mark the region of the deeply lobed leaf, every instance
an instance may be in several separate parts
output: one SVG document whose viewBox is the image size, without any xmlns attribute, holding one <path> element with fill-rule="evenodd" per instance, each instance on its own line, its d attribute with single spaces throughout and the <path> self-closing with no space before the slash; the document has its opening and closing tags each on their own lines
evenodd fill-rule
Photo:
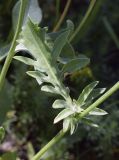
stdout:
<svg viewBox="0 0 119 160">
<path fill-rule="evenodd" d="M 71 73 L 84 67 L 89 64 L 89 59 L 85 56 L 81 55 L 80 57 L 76 57 L 74 51 L 72 47 L 69 43 L 68 40 L 73 29 L 73 25 L 72 25 L 71 21 L 68 21 L 67 26 L 67 28 L 63 30 L 56 35 L 56 32 L 54 38 L 51 37 L 54 35 L 48 34 L 46 32 L 47 28 L 40 28 L 36 25 L 29 19 L 22 32 L 19 41 L 18 39 L 19 45 L 20 45 L 24 48 L 32 55 L 33 59 L 21 56 L 15 56 L 14 58 L 28 65 L 32 65 L 34 67 L 34 71 L 28 71 L 27 74 L 36 79 L 40 86 L 42 84 L 41 90 L 47 92 L 53 93 L 61 95 L 64 99 L 57 99 L 53 104 L 53 108 L 58 109 L 63 109 L 56 117 L 54 120 L 54 123 L 58 123 L 59 121 L 63 120 L 63 130 L 66 131 L 70 128 L 70 133 L 73 134 L 76 129 L 77 128 L 79 119 L 78 118 L 81 112 L 85 111 L 83 107 L 85 104 L 86 108 L 92 101 L 95 98 L 104 92 L 104 89 L 94 89 L 98 83 L 97 81 L 90 84 L 84 88 L 77 101 L 76 100 L 72 100 L 69 94 L 69 88 L 64 86 L 62 82 L 62 75 L 66 72 L 71 72 Z M 104 115 L 108 113 L 102 110 L 97 108 L 95 109 L 88 114 L 93 115 Z M 59 63 L 61 63 L 60 69 L 59 67 Z"/>
</svg>

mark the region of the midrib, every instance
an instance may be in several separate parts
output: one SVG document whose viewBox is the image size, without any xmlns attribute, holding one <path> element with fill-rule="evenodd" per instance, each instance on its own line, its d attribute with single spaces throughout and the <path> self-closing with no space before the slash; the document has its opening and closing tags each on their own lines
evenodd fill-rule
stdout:
<svg viewBox="0 0 119 160">
<path fill-rule="evenodd" d="M 33 30 L 31 31 L 31 28 L 30 31 L 33 38 L 33 40 L 37 48 L 39 48 L 41 55 L 43 58 L 53 78 L 55 79 L 56 82 L 59 86 L 61 86 L 60 82 L 58 80 L 51 68 L 51 66 L 47 60 L 47 59 L 43 53 L 43 52 L 45 53 L 46 52 L 49 53 L 45 49 L 43 45 L 42 42 L 39 43 L 42 44 L 42 47 L 40 48 L 39 44 L 37 43 L 37 39 L 38 39 L 36 36 L 33 36 L 33 32 L 34 32 Z M 42 49 L 41 48 L 43 48 L 44 51 L 42 52 Z M 41 41 L 41 40 L 40 40 Z"/>
</svg>

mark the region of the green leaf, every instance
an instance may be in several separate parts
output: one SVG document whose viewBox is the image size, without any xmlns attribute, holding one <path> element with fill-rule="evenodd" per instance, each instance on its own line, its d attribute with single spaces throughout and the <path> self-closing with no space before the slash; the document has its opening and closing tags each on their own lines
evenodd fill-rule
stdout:
<svg viewBox="0 0 119 160">
<path fill-rule="evenodd" d="M 52 107 L 56 109 L 59 108 L 68 108 L 69 106 L 66 102 L 65 100 L 61 100 L 60 99 L 56 100 L 53 104 Z"/>
<path fill-rule="evenodd" d="M 68 130 L 70 127 L 70 118 L 65 118 L 63 121 L 63 132 L 69 131 Z"/>
<path fill-rule="evenodd" d="M 38 0 L 28 0 L 28 2 L 26 10 L 24 19 L 23 26 L 25 25 L 28 19 L 28 17 L 30 17 L 34 23 L 40 23 L 42 18 L 42 12 L 39 6 Z M 19 0 L 14 7 L 12 13 L 12 18 L 14 32 L 16 30 L 17 22 L 19 14 L 20 5 L 21 1 Z"/>
<path fill-rule="evenodd" d="M 72 21 L 71 20 L 67 20 L 67 28 L 63 29 L 60 30 L 60 31 L 48 33 L 48 35 L 52 40 L 54 42 L 58 36 L 68 30 L 70 30 L 70 35 L 72 33 L 74 29 L 74 25 Z"/>
<path fill-rule="evenodd" d="M 75 99 L 73 99 L 73 103 L 72 108 L 76 113 L 82 113 L 80 112 L 84 111 L 84 109 L 80 107 L 80 106 Z"/>
<path fill-rule="evenodd" d="M 99 127 L 97 123 L 96 125 L 90 118 L 84 117 L 83 117 L 82 121 L 87 125 L 89 125 L 93 127 L 97 127 L 95 128 Z"/>
<path fill-rule="evenodd" d="M 94 89 L 88 97 L 86 101 L 86 102 L 91 101 L 98 97 L 100 95 L 104 93 L 106 89 L 107 88 L 96 88 L 98 89 Z"/>
<path fill-rule="evenodd" d="M 45 28 L 42 29 L 44 29 L 44 33 L 45 35 L 44 36 L 45 40 L 44 40 L 46 44 L 52 53 L 53 50 L 54 44 L 54 43 L 52 39 L 47 32 L 47 35 L 46 32 Z"/>
<path fill-rule="evenodd" d="M 58 60 L 61 64 L 66 64 L 72 60 L 72 58 L 68 57 L 70 58 L 59 57 Z"/>
<path fill-rule="evenodd" d="M 100 115 L 98 116 L 103 115 L 109 114 L 107 112 L 101 109 L 97 108 L 93 109 L 90 113 L 89 111 L 89 115 L 98 115 L 96 116 Z"/>
<path fill-rule="evenodd" d="M 20 37 L 22 37 L 19 41 L 19 43 L 22 43 L 28 50 L 37 61 L 38 67 L 36 69 L 41 71 L 42 72 L 46 72 L 49 77 L 49 81 L 53 83 L 54 84 L 60 83 L 59 82 L 57 77 L 57 73 L 58 74 L 53 60 L 51 55 L 50 50 L 46 45 L 44 41 L 42 39 L 42 35 L 41 31 L 42 32 L 40 28 L 32 23 L 30 19 L 29 19 L 26 26 L 25 27 L 22 32 L 22 36 Z"/>
<path fill-rule="evenodd" d="M 47 34 L 48 36 L 48 38 L 49 36 L 51 40 L 52 38 L 53 43 L 57 38 L 57 36 L 58 38 L 60 34 L 64 33 L 67 29 L 63 29 L 61 30 L 56 32 L 52 32 Z"/>
<path fill-rule="evenodd" d="M 23 29 L 19 40 L 18 41 L 20 45 L 21 43 L 36 60 L 34 63 L 34 69 L 37 71 L 41 72 L 42 75 L 43 73 L 48 76 L 44 77 L 46 78 L 42 77 L 37 77 L 32 74 L 28 72 L 28 74 L 29 74 L 37 80 L 39 84 L 42 84 L 44 82 L 50 83 L 50 85 L 55 86 L 55 90 L 57 87 L 57 90 L 61 92 L 58 93 L 63 97 L 65 98 L 67 97 L 69 93 L 68 94 L 67 90 L 62 83 L 60 77 L 60 73 L 57 65 L 52 56 L 51 48 L 49 48 L 49 47 L 45 39 L 44 40 L 46 33 L 43 32 L 46 31 L 38 27 L 38 25 L 33 24 L 33 22 L 29 19 L 26 25 Z"/>
<path fill-rule="evenodd" d="M 72 46 L 70 45 L 72 44 L 66 43 L 62 50 L 60 56 L 62 57 L 58 57 L 58 61 L 63 64 L 65 64 L 69 62 L 70 61 L 72 61 L 70 60 L 75 58 L 75 52 Z"/>
<path fill-rule="evenodd" d="M 74 113 L 73 111 L 68 108 L 63 110 L 57 115 L 58 116 L 54 119 L 54 123 L 56 123 L 66 118 Z"/>
<path fill-rule="evenodd" d="M 46 92 L 59 94 L 59 92 L 55 87 L 47 85 L 41 87 L 41 91 L 45 91 Z"/>
<path fill-rule="evenodd" d="M 62 50 L 65 45 L 66 45 L 65 49 L 66 48 L 68 44 L 68 48 L 69 47 L 72 49 L 70 45 L 68 43 L 68 39 L 70 34 L 74 28 L 74 27 L 73 23 L 69 20 L 67 22 L 67 28 L 59 34 L 59 35 L 55 40 L 53 49 L 52 53 L 55 60 L 57 60 L 57 59 L 61 53 Z"/>
<path fill-rule="evenodd" d="M 71 119 L 71 123 L 70 126 L 71 124 L 70 133 L 71 135 L 75 132 L 78 126 L 77 120 L 74 118 Z"/>
<path fill-rule="evenodd" d="M 29 53 L 27 48 L 24 48 L 26 47 L 22 44 L 17 44 L 15 49 L 15 53 L 22 51 L 24 52 L 28 52 Z"/>
<path fill-rule="evenodd" d="M 71 125 L 70 134 L 72 135 L 74 132 L 76 128 L 75 127 L 75 122 L 74 124 L 72 120 Z"/>
<path fill-rule="evenodd" d="M 70 33 L 69 37 L 70 37 L 74 30 L 74 25 L 72 21 L 70 20 L 65 21 L 67 22 L 67 29 L 71 30 L 70 31 Z"/>
<path fill-rule="evenodd" d="M 65 32 L 60 34 L 56 40 L 55 39 L 52 55 L 53 53 L 54 60 L 58 60 L 56 59 L 58 58 L 60 54 L 62 49 L 66 43 L 68 39 L 69 33 L 70 33 L 68 30 L 66 31 Z"/>
<path fill-rule="evenodd" d="M 63 66 L 65 67 L 63 67 L 61 72 L 63 73 L 68 72 L 73 72 L 83 68 L 84 67 L 89 64 L 90 60 L 87 58 L 76 58 L 78 59 L 74 59 L 69 62 L 68 63 Z"/>
<path fill-rule="evenodd" d="M 47 82 L 48 80 L 47 81 L 48 77 L 46 75 L 38 71 L 28 71 L 27 74 L 32 77 L 36 79 L 40 86 L 43 82 Z"/>
<path fill-rule="evenodd" d="M 0 144 L 1 142 L 4 138 L 5 134 L 5 131 L 3 127 L 0 127 Z"/>
<path fill-rule="evenodd" d="M 84 105 L 86 100 L 92 91 L 96 86 L 99 82 L 97 81 L 95 82 L 94 82 L 86 86 L 80 95 L 77 101 L 80 106 Z"/>
<path fill-rule="evenodd" d="M 18 60 L 28 65 L 35 65 L 35 61 L 33 59 L 22 56 L 14 56 L 14 59 Z"/>
</svg>

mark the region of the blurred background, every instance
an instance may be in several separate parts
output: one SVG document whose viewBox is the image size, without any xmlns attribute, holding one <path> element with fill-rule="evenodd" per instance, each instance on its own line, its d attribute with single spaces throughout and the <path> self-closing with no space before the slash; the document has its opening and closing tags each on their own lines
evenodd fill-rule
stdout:
<svg viewBox="0 0 119 160">
<path fill-rule="evenodd" d="M 8 72 L 3 92 L 0 95 L 0 125 L 4 125 L 6 132 L 5 140 L 0 146 L 0 153 L 3 154 L 4 152 L 15 151 L 21 160 L 28 160 L 45 144 L 62 128 L 62 122 L 53 126 L 53 118 L 57 115 L 57 111 L 55 111 L 51 108 L 52 104 L 56 97 L 48 93 L 41 92 L 39 87 L 35 80 L 27 76 L 26 73 L 29 67 L 14 60 L 13 60 Z M 109 88 L 119 80 L 119 0 L 111 1 L 113 0 L 97 0 L 91 12 L 83 26 L 71 42 L 78 54 L 83 54 L 87 56 L 92 60 L 89 66 L 65 77 L 64 82 L 71 90 L 71 96 L 75 98 L 87 84 L 95 80 L 99 80 L 100 82 L 99 86 Z M 99 128 L 94 128 L 88 125 L 81 123 L 78 128 L 77 132 L 73 135 L 64 137 L 60 142 L 51 149 L 43 156 L 42 160 L 101 160 L 119 160 L 119 91 L 112 96 L 102 105 L 100 107 L 104 108 L 109 114 L 103 117 L 95 117 L 96 124 L 99 124 Z M 66 20 L 68 19 L 72 20 L 75 26 L 75 30 L 79 27 L 86 13 L 89 8 L 90 2 L 95 0 L 39 0 L 39 4 L 35 8 L 40 7 L 41 13 L 40 27 L 48 26 L 48 32 L 57 31 L 66 26 Z M 0 71 L 4 63 L 6 51 L 9 49 L 14 33 L 14 15 L 18 14 L 14 8 L 17 0 L 0 0 Z M 66 14 L 60 26 L 57 29 L 56 26 L 62 14 L 66 8 L 68 1 L 69 5 Z"/>
</svg>

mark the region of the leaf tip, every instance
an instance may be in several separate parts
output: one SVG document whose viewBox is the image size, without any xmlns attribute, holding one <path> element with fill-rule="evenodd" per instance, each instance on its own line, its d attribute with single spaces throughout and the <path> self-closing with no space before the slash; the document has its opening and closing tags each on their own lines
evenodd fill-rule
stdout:
<svg viewBox="0 0 119 160">
<path fill-rule="evenodd" d="M 55 118 L 53 123 L 56 124 L 58 122 L 56 118 Z"/>
</svg>

